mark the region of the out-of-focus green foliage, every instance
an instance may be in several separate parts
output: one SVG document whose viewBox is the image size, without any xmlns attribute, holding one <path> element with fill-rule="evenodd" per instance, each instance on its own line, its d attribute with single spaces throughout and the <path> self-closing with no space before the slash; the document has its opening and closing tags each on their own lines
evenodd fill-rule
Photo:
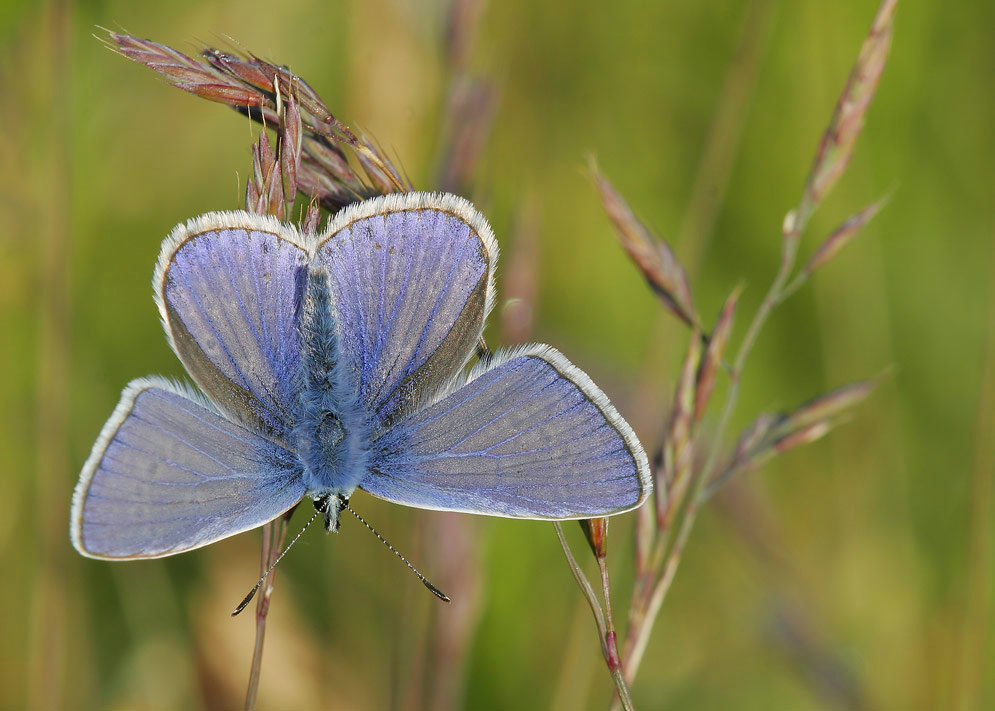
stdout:
<svg viewBox="0 0 995 711">
<path fill-rule="evenodd" d="M 811 224 L 802 255 L 856 210 L 893 189 L 893 197 L 868 228 L 771 319 L 746 370 L 734 431 L 760 412 L 784 409 L 840 383 L 895 370 L 846 428 L 781 458 L 711 505 L 692 539 L 632 690 L 637 708 L 990 708 L 995 705 L 992 488 L 995 429 L 995 220 L 993 197 L 995 4 L 907 2 L 898 7 L 892 55 L 849 170 Z M 226 37 L 305 76 L 343 121 L 367 130 L 400 159 L 418 188 L 430 189 L 446 89 L 441 50 L 445 14 L 441 4 L 395 0 L 242 2 L 234 3 L 15 2 L 0 10 L 0 342 L 1 560 L 0 689 L 14 708 L 226 708 L 239 705 L 251 657 L 252 619 L 227 617 L 258 574 L 257 532 L 171 559 L 115 565 L 83 559 L 72 550 L 67 533 L 69 499 L 79 469 L 126 381 L 148 373 L 183 374 L 162 335 L 149 284 L 160 241 L 176 223 L 205 211 L 241 207 L 252 137 L 248 119 L 169 88 L 90 37 L 96 25 L 116 25 L 194 53 L 201 42 L 224 45 Z M 471 197 L 491 220 L 509 265 L 523 208 L 537 215 L 538 288 L 534 338 L 559 346 L 607 391 L 650 449 L 659 441 L 687 334 L 662 308 L 616 242 L 584 163 L 589 151 L 644 221 L 670 240 L 689 272 L 699 313 L 716 314 L 733 285 L 746 282 L 738 309 L 751 315 L 777 268 L 782 214 L 797 202 L 818 141 L 876 8 L 876 2 L 540 2 L 492 2 L 481 20 L 470 67 L 499 87 L 500 105 Z M 548 523 L 476 520 L 456 528 L 474 546 L 464 607 L 443 607 L 371 536 L 348 520 L 335 538 L 312 530 L 281 566 L 270 617 L 260 696 L 260 708 L 416 708 L 439 692 L 432 669 L 443 669 L 468 708 L 607 708 L 611 688 L 589 616 Z M 410 511 L 357 495 L 355 504 L 431 577 L 454 544 L 441 514 Z M 462 659 L 441 659 L 435 639 L 445 614 L 479 624 Z M 631 516 L 612 523 L 611 562 L 619 590 L 630 578 Z M 718 207 L 688 216 L 697 180 Z M 721 373 L 714 398 L 725 397 Z"/>
</svg>

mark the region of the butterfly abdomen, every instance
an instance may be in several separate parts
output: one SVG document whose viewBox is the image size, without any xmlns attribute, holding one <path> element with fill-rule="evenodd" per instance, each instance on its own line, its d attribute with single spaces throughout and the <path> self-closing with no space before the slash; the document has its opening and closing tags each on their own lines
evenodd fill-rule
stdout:
<svg viewBox="0 0 995 711">
<path fill-rule="evenodd" d="M 312 266 L 309 271 L 298 324 L 301 374 L 300 413 L 296 430 L 297 449 L 305 468 L 305 482 L 311 495 L 339 494 L 348 497 L 366 474 L 369 425 L 357 404 L 358 388 L 340 356 L 334 309 L 327 270 Z"/>
</svg>

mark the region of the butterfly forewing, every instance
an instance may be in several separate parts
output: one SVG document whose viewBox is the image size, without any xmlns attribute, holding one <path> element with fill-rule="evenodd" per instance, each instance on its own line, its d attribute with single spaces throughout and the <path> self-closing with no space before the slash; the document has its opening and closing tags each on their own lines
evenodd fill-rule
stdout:
<svg viewBox="0 0 995 711">
<path fill-rule="evenodd" d="M 206 402 L 163 379 L 151 378 L 135 381 L 124 390 L 121 401 L 100 436 L 82 472 L 73 500 L 71 535 L 75 548 L 85 555 L 102 558 L 146 558 L 162 556 L 193 549 L 266 523 L 295 505 L 305 493 L 296 457 L 281 447 L 227 419 Z"/>
<path fill-rule="evenodd" d="M 382 429 L 397 419 L 403 412 L 451 379 L 471 357 L 494 298 L 493 275 L 498 249 L 486 221 L 467 201 L 451 196 L 411 193 L 367 201 L 345 211 L 330 225 L 327 236 L 319 241 L 315 261 L 328 269 L 341 342 L 340 349 L 359 376 L 359 400 L 368 408 L 376 425 Z"/>
<path fill-rule="evenodd" d="M 218 213 L 206 215 L 177 229 L 164 243 L 155 277 L 156 298 L 171 344 L 191 376 L 210 399 L 229 414 L 285 442 L 293 425 L 296 404 L 299 357 L 295 320 L 308 259 L 307 251 L 296 233 L 273 220 L 244 213 Z"/>
<path fill-rule="evenodd" d="M 646 455 L 632 432 L 598 388 L 558 352 L 546 346 L 533 346 L 497 356 L 488 365 L 476 367 L 466 383 L 401 422 L 375 443 L 373 470 L 360 487 L 389 501 L 421 507 L 515 517 L 553 519 L 582 518 L 621 512 L 639 506 L 651 489 Z"/>
</svg>

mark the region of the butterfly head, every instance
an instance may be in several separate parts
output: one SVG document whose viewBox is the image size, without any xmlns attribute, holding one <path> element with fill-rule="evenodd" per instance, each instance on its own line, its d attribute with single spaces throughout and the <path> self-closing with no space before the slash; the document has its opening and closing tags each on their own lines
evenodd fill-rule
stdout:
<svg viewBox="0 0 995 711">
<path fill-rule="evenodd" d="M 314 498 L 314 505 L 317 512 L 323 516 L 325 530 L 328 532 L 338 532 L 340 525 L 339 516 L 340 512 L 348 506 L 348 498 L 339 494 L 325 494 Z"/>
</svg>

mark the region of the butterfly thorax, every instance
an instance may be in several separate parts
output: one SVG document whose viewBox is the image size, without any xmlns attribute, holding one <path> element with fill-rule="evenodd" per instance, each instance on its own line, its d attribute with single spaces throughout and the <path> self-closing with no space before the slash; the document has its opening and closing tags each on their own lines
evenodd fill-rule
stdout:
<svg viewBox="0 0 995 711">
<path fill-rule="evenodd" d="M 312 267 L 309 271 L 298 318 L 298 329 L 301 383 L 295 441 L 297 452 L 303 465 L 307 494 L 316 501 L 347 500 L 366 475 L 369 446 L 369 426 L 363 411 L 357 403 L 355 379 L 340 356 L 327 270 Z M 324 512 L 327 530 L 336 530 L 339 506 L 327 506 Z"/>
</svg>

